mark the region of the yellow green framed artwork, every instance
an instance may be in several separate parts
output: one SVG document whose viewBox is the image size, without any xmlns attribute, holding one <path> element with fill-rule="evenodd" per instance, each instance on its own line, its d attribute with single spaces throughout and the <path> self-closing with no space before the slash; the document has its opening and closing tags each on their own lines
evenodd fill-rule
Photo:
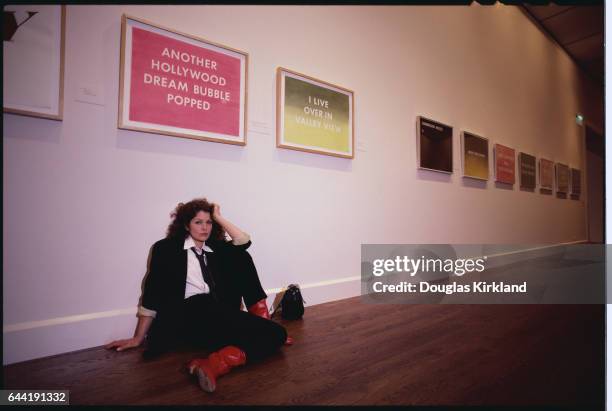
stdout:
<svg viewBox="0 0 612 411">
<path fill-rule="evenodd" d="M 277 70 L 277 147 L 346 158 L 354 158 L 354 94 L 351 90 L 326 82 L 280 67 Z"/>
</svg>

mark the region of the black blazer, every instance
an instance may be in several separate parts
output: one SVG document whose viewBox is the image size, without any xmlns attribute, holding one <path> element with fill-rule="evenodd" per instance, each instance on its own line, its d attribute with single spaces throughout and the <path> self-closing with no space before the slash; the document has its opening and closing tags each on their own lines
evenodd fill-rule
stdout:
<svg viewBox="0 0 612 411">
<path fill-rule="evenodd" d="M 165 238 L 153 244 L 151 259 L 148 272 L 145 281 L 141 304 L 144 308 L 155 310 L 159 314 L 175 308 L 183 302 L 185 295 L 187 268 L 187 253 L 192 251 L 184 249 L 184 239 Z M 209 240 L 205 243 L 212 249 L 214 253 L 207 253 L 207 263 L 215 279 L 232 269 L 232 264 L 238 260 L 239 253 L 245 253 L 247 248 L 251 245 L 250 241 L 242 245 L 235 245 L 231 242 Z"/>
</svg>

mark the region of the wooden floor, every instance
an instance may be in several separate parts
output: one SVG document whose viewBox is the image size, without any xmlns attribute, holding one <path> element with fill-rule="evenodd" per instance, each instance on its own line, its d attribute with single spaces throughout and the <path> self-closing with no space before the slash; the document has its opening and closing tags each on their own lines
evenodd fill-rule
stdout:
<svg viewBox="0 0 612 411">
<path fill-rule="evenodd" d="M 70 389 L 70 404 L 136 404 L 199 404 L 368 405 L 569 405 L 582 408 L 604 407 L 604 305 L 366 305 L 358 297 L 307 308 L 303 321 L 284 323 L 297 343 L 262 362 L 242 367 L 221 378 L 214 394 L 203 393 L 185 368 L 185 363 L 195 355 L 187 352 L 168 354 L 152 362 L 142 361 L 140 349 L 119 353 L 97 348 L 3 367 L 5 388 L 22 389 Z"/>
</svg>

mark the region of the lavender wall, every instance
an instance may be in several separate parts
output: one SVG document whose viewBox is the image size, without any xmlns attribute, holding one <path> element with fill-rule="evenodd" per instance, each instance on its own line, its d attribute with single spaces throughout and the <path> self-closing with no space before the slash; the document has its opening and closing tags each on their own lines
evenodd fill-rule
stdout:
<svg viewBox="0 0 612 411">
<path fill-rule="evenodd" d="M 313 304 L 359 294 L 360 243 L 560 243 L 586 239 L 585 203 L 520 191 L 497 189 L 491 180 L 481 189 L 461 179 L 459 131 L 465 129 L 505 145 L 585 170 L 583 131 L 574 121 L 574 114 L 581 111 L 595 127 L 602 127 L 602 91 L 582 76 L 572 61 L 514 6 L 465 7 L 67 6 L 64 121 L 60 122 L 4 114 L 4 231 L 4 364 L 99 345 L 116 338 L 132 335 L 135 311 L 150 244 L 162 237 L 175 203 L 204 195 L 221 204 L 223 213 L 253 236 L 252 251 L 266 289 L 273 291 L 294 281 L 303 285 L 306 300 Z M 242 147 L 116 129 L 119 69 L 120 19 L 123 12 L 248 52 L 248 146 Z M 353 161 L 275 148 L 275 67 L 285 67 L 355 90 L 356 157 Z M 454 126 L 454 174 L 448 177 L 416 169 L 415 120 L 419 114 Z M 83 86 L 98 92 L 90 103 L 79 101 Z"/>
</svg>

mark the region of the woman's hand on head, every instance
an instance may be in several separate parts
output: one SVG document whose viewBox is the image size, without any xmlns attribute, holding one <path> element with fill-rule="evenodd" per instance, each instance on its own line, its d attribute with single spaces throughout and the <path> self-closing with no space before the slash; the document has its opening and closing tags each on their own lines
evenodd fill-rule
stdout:
<svg viewBox="0 0 612 411">
<path fill-rule="evenodd" d="M 109 343 L 105 345 L 105 349 L 114 349 L 117 351 L 123 351 L 131 348 L 135 348 L 141 345 L 143 340 L 136 337 L 131 338 L 127 339 L 116 340 Z"/>
<path fill-rule="evenodd" d="M 222 218 L 220 210 L 220 205 L 216 203 L 211 204 L 213 208 L 212 212 L 212 216 L 213 220 L 218 222 L 220 218 Z"/>
</svg>

